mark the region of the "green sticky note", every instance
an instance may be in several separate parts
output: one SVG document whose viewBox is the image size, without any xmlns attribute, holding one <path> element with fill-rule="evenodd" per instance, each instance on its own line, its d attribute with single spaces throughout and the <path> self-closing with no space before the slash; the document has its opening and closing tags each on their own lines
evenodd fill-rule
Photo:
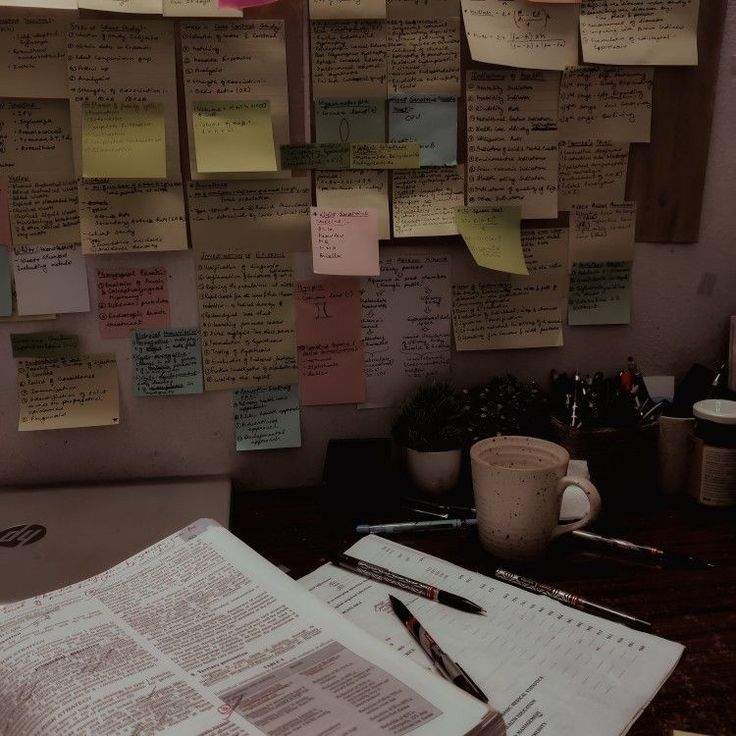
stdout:
<svg viewBox="0 0 736 736">
<path fill-rule="evenodd" d="M 350 147 L 345 144 L 295 144 L 295 145 L 281 145 L 281 161 L 283 169 L 302 169 L 335 170 L 348 169 L 350 165 Z"/>
<path fill-rule="evenodd" d="M 266 100 L 232 101 L 195 101 L 192 107 L 192 122 L 197 170 L 201 173 L 235 173 L 276 171 L 278 167 L 276 157 L 270 106 L 270 101 Z"/>
<path fill-rule="evenodd" d="M 514 274 L 529 275 L 525 260 L 521 243 L 520 229 L 521 209 L 517 207 L 465 207 L 456 209 L 456 220 L 458 229 L 477 264 L 482 267 Z"/>
<path fill-rule="evenodd" d="M 84 102 L 82 108 L 82 160 L 83 178 L 166 178 L 166 155 L 164 110 L 162 104 L 132 104 Z"/>
<path fill-rule="evenodd" d="M 353 143 L 350 147 L 350 169 L 401 169 L 420 168 L 420 145 L 416 142 L 402 142 L 400 143 Z"/>
<path fill-rule="evenodd" d="M 631 261 L 617 261 L 615 262 L 581 262 L 573 264 L 570 280 L 568 312 L 568 326 L 616 324 L 629 324 L 631 314 Z"/>
<path fill-rule="evenodd" d="M 40 333 L 33 333 L 11 334 L 12 353 L 14 358 L 78 358 L 80 354 L 80 339 L 78 335 L 71 335 L 55 333 Z"/>
<path fill-rule="evenodd" d="M 385 102 L 383 98 L 349 97 L 327 97 L 315 99 L 314 104 L 316 142 L 321 143 L 386 142 L 385 122 Z"/>
</svg>

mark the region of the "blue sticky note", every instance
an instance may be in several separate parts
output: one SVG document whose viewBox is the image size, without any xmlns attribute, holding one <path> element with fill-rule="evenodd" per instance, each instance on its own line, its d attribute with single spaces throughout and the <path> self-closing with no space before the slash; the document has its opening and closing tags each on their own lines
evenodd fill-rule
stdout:
<svg viewBox="0 0 736 736">
<path fill-rule="evenodd" d="M 0 317 L 10 317 L 12 314 L 12 295 L 11 274 L 8 248 L 0 245 Z"/>
<path fill-rule="evenodd" d="M 233 402 L 235 426 L 236 451 L 246 451 L 301 447 L 300 418 L 298 388 L 297 384 L 237 389 L 233 394 Z"/>
<path fill-rule="evenodd" d="M 408 96 L 391 99 L 389 105 L 389 142 L 417 141 L 420 146 L 420 166 L 444 166 L 457 165 L 457 97 L 434 95 L 431 96 Z"/>
<path fill-rule="evenodd" d="M 135 396 L 161 396 L 203 393 L 203 378 L 200 335 L 196 328 L 180 328 L 176 329 L 144 330 L 134 331 L 131 338 L 133 365 L 133 388 Z"/>
<path fill-rule="evenodd" d="M 586 262 L 573 264 L 570 280 L 568 303 L 568 326 L 629 324 L 631 313 L 631 262 Z"/>
</svg>

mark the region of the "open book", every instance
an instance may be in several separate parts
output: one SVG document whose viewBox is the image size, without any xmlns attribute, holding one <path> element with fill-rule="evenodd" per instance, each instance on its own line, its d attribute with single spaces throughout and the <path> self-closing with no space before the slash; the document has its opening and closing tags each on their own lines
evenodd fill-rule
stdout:
<svg viewBox="0 0 736 736">
<path fill-rule="evenodd" d="M 328 563 L 299 580 L 310 591 L 382 642 L 388 643 L 408 659 L 431 669 L 423 652 L 415 646 L 398 621 L 382 603 L 389 591 L 404 601 L 451 658 L 458 661 L 489 698 L 491 705 L 502 713 L 509 736 L 619 736 L 627 731 L 673 670 L 683 651 L 682 645 L 575 610 L 543 596 L 533 594 L 375 535 L 365 536 L 347 551 L 349 555 L 468 598 L 487 610 L 486 617 L 465 613 L 371 580 Z"/>
<path fill-rule="evenodd" d="M 377 642 L 213 521 L 201 520 L 101 574 L 71 586 L 0 608 L 0 732 L 5 736 L 131 735 L 160 734 L 224 736 L 452 736 L 505 734 L 502 718 L 486 705 Z"/>
</svg>

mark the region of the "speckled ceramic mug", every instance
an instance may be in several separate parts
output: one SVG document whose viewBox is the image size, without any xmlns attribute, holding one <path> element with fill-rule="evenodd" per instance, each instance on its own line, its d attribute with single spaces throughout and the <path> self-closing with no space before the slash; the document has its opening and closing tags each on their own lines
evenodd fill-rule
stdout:
<svg viewBox="0 0 736 736">
<path fill-rule="evenodd" d="M 480 541 L 485 549 L 500 558 L 511 560 L 524 560 L 539 557 L 553 539 L 562 534 L 584 526 L 599 513 L 601 502 L 598 491 L 588 480 L 566 475 L 570 454 L 562 447 L 549 441 L 523 436 L 498 436 L 479 441 L 472 446 L 470 452 L 473 485 Z M 586 494 L 591 504 L 585 517 L 569 523 L 559 524 L 561 502 L 565 489 L 571 485 L 579 486 Z"/>
</svg>

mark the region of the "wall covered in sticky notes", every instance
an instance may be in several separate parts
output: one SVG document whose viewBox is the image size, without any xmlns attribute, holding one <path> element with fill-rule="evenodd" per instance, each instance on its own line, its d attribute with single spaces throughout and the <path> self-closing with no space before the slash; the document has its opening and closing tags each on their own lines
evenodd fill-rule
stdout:
<svg viewBox="0 0 736 736">
<path fill-rule="evenodd" d="M 646 24 L 622 13 L 613 26 L 594 0 L 575 6 L 511 0 L 393 0 L 357 4 L 279 0 L 257 7 L 221 2 L 95 0 L 84 9 L 10 8 L 0 3 L 0 438 L 0 484 L 228 473 L 244 488 L 304 485 L 319 481 L 329 438 L 386 435 L 397 405 L 415 384 L 438 375 L 466 387 L 507 371 L 543 382 L 551 369 L 614 372 L 631 353 L 646 373 L 682 375 L 693 362 L 717 365 L 726 351 L 727 316 L 736 312 L 736 261 L 732 246 L 736 110 L 731 59 L 736 52 L 736 9 L 723 0 L 680 2 L 677 18 L 657 18 L 663 4 L 645 2 Z M 656 40 L 645 29 L 659 21 L 670 29 Z M 504 41 L 487 45 L 489 30 Z M 637 42 L 621 47 L 623 33 Z"/>
</svg>

